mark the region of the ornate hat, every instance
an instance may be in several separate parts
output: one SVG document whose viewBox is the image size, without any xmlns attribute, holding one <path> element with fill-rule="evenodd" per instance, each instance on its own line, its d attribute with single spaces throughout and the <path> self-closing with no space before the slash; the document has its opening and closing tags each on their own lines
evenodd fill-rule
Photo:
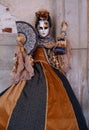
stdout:
<svg viewBox="0 0 89 130">
<path fill-rule="evenodd" d="M 39 18 L 41 20 L 48 20 L 49 12 L 46 10 L 40 10 L 35 13 L 37 18 Z"/>
<path fill-rule="evenodd" d="M 26 22 L 22 21 L 16 21 L 17 28 L 17 32 L 20 33 L 24 35 L 26 39 L 24 46 L 25 50 L 26 50 L 27 54 L 32 54 L 32 53 L 36 47 L 37 39 L 37 35 L 35 30 L 32 25 Z"/>
<path fill-rule="evenodd" d="M 38 25 L 40 20 L 47 20 L 49 23 L 50 28 L 51 26 L 51 19 L 50 14 L 47 10 L 41 9 L 43 10 L 40 10 L 35 13 L 36 17 L 35 28 L 37 28 L 37 24 Z"/>
</svg>

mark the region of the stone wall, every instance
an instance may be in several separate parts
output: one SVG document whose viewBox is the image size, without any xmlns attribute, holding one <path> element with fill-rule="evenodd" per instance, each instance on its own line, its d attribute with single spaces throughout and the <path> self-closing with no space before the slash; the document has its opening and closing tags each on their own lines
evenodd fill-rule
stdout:
<svg viewBox="0 0 89 130">
<path fill-rule="evenodd" d="M 10 79 L 11 75 L 10 74 L 13 67 L 13 60 L 14 54 L 14 50 L 16 46 L 16 39 L 17 31 L 16 24 L 15 20 L 16 21 L 15 17 L 11 15 L 9 8 L 0 4 L 0 92 L 7 88 L 10 84 Z"/>
<path fill-rule="evenodd" d="M 45 9 L 49 10 L 49 11 L 52 15 L 55 8 L 55 1 L 53 0 L 24 0 L 26 1 L 22 0 L 12 0 L 14 1 L 10 0 L 9 1 L 5 0 L 0 0 L 0 3 L 7 7 L 9 7 L 10 10 L 12 15 L 16 17 L 18 21 L 19 20 L 23 20 L 24 22 L 24 20 L 34 25 L 34 21 L 35 17 L 34 16 L 36 15 L 34 15 L 36 11 L 38 11 L 40 9 Z"/>
<path fill-rule="evenodd" d="M 14 55 L 14 51 L 16 47 L 16 36 L 18 35 L 14 34 L 0 34 L 0 92 L 4 90 L 6 88 L 11 85 L 11 73 L 13 66 L 14 62 L 13 59 Z"/>
</svg>

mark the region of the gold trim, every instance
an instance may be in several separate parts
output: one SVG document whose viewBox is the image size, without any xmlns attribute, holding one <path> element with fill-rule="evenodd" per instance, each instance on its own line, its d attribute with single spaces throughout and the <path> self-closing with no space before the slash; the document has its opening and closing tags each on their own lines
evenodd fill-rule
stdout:
<svg viewBox="0 0 89 130">
<path fill-rule="evenodd" d="M 45 76 L 46 84 L 47 93 L 46 96 L 47 94 L 46 101 L 46 108 L 45 121 L 45 126 L 44 130 L 46 130 L 47 118 L 48 106 L 48 84 L 46 76 L 44 69 L 43 70 L 44 76 Z M 44 68 L 42 63 L 41 62 L 42 68 L 43 68 Z"/>
</svg>

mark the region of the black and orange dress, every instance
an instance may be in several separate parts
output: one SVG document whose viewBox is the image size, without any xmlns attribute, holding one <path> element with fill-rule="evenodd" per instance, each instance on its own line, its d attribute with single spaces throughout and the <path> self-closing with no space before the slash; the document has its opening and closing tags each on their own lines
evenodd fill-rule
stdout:
<svg viewBox="0 0 89 130">
<path fill-rule="evenodd" d="M 16 83 L 15 83 L 3 92 L 0 95 L 0 130 L 88 130 L 85 119 L 82 112 L 81 108 L 75 95 L 67 79 L 62 72 L 57 69 L 54 67 L 52 67 L 48 61 L 48 59 L 47 54 L 46 56 L 47 50 L 42 46 L 38 46 L 35 51 L 33 55 L 34 59 L 34 75 L 31 79 L 20 81 Z"/>
</svg>

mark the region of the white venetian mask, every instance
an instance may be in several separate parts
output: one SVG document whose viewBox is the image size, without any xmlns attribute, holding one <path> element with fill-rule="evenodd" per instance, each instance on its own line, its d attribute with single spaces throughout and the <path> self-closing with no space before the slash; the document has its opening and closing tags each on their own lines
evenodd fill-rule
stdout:
<svg viewBox="0 0 89 130">
<path fill-rule="evenodd" d="M 37 28 L 40 35 L 40 36 L 45 37 L 49 34 L 49 28 L 50 30 L 49 26 L 49 22 L 46 20 L 41 20 L 40 19 L 39 24 Z"/>
</svg>

